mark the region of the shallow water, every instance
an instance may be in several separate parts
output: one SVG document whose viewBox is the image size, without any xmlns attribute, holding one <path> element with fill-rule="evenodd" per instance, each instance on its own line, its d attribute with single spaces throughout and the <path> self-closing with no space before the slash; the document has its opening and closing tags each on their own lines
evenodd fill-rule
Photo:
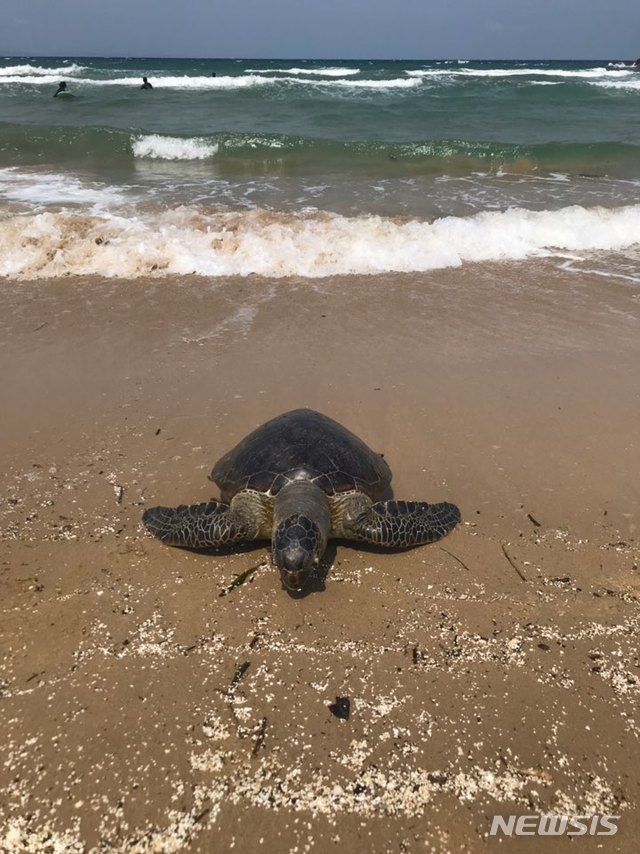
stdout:
<svg viewBox="0 0 640 854">
<path fill-rule="evenodd" d="M 608 62 L 283 62 L 256 60 L 13 59 L 0 61 L 0 275 L 29 277 L 100 272 L 115 276 L 177 273 L 323 276 L 332 274 L 422 270 L 473 262 L 557 254 L 574 262 L 607 250 L 607 269 L 635 269 L 640 221 L 640 120 L 637 109 L 640 73 Z M 62 100 L 51 97 L 62 78 L 74 97 Z M 153 91 L 139 90 L 143 73 L 154 83 Z"/>
</svg>

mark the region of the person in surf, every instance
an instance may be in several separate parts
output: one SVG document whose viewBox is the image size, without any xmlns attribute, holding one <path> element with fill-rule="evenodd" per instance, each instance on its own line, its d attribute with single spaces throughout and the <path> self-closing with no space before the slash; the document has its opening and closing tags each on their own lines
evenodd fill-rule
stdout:
<svg viewBox="0 0 640 854">
<path fill-rule="evenodd" d="M 151 83 L 148 80 L 146 76 L 142 77 L 143 82 L 140 88 L 143 89 L 152 89 L 153 87 Z"/>
<path fill-rule="evenodd" d="M 56 92 L 54 93 L 53 97 L 57 97 L 60 93 L 66 93 L 67 91 L 67 86 L 66 82 L 63 81 L 58 84 L 58 88 Z"/>
</svg>

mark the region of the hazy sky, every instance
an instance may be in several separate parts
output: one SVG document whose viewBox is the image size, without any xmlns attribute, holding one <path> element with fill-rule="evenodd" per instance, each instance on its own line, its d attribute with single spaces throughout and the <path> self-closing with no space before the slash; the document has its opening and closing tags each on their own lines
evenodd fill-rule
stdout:
<svg viewBox="0 0 640 854">
<path fill-rule="evenodd" d="M 154 0 L 0 0 L 0 55 L 83 55 L 280 58 L 542 58 L 631 59 L 640 56 L 640 0 L 322 0 Z"/>
</svg>

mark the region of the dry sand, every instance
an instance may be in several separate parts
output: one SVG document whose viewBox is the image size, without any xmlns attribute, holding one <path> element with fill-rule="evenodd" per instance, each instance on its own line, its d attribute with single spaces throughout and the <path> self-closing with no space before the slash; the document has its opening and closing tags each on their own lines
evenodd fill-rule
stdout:
<svg viewBox="0 0 640 854">
<path fill-rule="evenodd" d="M 400 852 L 565 851 L 569 839 L 488 838 L 494 814 L 620 814 L 617 836 L 575 838 L 572 847 L 583 852 L 636 852 L 640 821 L 639 501 L 640 291 L 633 284 L 559 270 L 550 263 L 480 266 L 426 275 L 303 281 L 226 280 L 4 282 L 0 299 L 0 337 L 3 486 L 1 492 L 0 850 L 10 852 Z M 145 506 L 207 500 L 217 494 L 206 476 L 215 459 L 260 422 L 298 405 L 316 407 L 356 432 L 391 463 L 396 497 L 457 502 L 465 520 L 445 541 L 403 554 L 384 553 L 339 543 L 328 552 L 327 577 L 297 599 L 283 591 L 262 547 L 222 556 L 168 549 L 142 532 L 139 519 Z M 350 720 L 339 720 L 327 709 L 337 696 L 351 698 Z M 259 564 L 251 581 L 220 597 L 238 574 Z"/>
</svg>

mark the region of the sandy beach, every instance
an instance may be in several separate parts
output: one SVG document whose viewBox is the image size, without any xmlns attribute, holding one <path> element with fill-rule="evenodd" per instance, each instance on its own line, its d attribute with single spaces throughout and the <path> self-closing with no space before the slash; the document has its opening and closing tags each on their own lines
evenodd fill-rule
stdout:
<svg viewBox="0 0 640 854">
<path fill-rule="evenodd" d="M 581 852 L 635 852 L 640 829 L 639 664 L 640 291 L 629 281 L 558 269 L 554 260 L 478 265 L 423 274 L 308 280 L 220 279 L 4 281 L 0 290 L 1 501 L 0 852 L 372 852 L 565 851 L 567 838 L 490 838 L 493 815 L 620 815 L 616 836 L 575 838 Z M 456 502 L 464 521 L 442 542 L 398 554 L 332 543 L 322 578 L 299 598 L 282 591 L 265 544 L 221 556 L 170 549 L 145 534 L 139 521 L 146 506 L 200 502 L 218 496 L 207 476 L 215 460 L 261 422 L 300 405 L 317 409 L 345 424 L 388 459 L 396 498 Z M 350 719 L 340 720 L 328 708 L 339 697 L 350 698 Z M 223 595 L 238 575 L 257 566 L 250 580 Z"/>
</svg>

